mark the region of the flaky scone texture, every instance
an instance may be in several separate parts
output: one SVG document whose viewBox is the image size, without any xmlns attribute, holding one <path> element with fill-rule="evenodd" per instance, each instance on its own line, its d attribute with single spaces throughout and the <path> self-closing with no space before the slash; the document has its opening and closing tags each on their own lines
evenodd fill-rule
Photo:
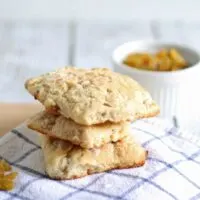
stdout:
<svg viewBox="0 0 200 200">
<path fill-rule="evenodd" d="M 48 176 L 54 179 L 73 179 L 83 177 L 92 174 L 102 172 L 113 169 L 137 167 L 144 165 L 147 155 L 147 153 L 143 147 L 133 141 L 133 139 L 128 137 L 122 140 L 115 143 L 110 143 L 106 144 L 100 148 L 88 149 L 84 149 L 78 146 L 76 146 L 68 142 L 57 139 L 53 139 L 47 136 L 41 135 L 41 145 L 43 150 L 46 172 Z"/>
<path fill-rule="evenodd" d="M 105 68 L 81 69 L 71 67 L 67 67 L 40 76 L 26 81 L 25 86 L 30 93 L 44 105 L 49 112 L 60 113 L 66 117 L 71 119 L 80 124 L 89 125 L 103 123 L 107 121 L 116 123 L 122 121 L 132 121 L 141 118 L 154 116 L 159 113 L 159 108 L 152 99 L 149 93 L 135 81 L 129 77 L 118 73 L 113 72 L 110 70 Z"/>
<path fill-rule="evenodd" d="M 27 122 L 28 127 L 43 134 L 56 138 L 69 141 L 73 144 L 79 145 L 84 148 L 90 148 L 99 147 L 107 143 L 111 142 L 115 142 L 121 139 L 126 136 L 130 133 L 130 122 L 121 122 L 116 124 L 110 123 L 105 123 L 100 125 L 96 125 L 88 126 L 78 124 L 71 120 L 64 117 L 60 115 L 53 115 L 44 111 L 37 114 L 33 117 Z"/>
</svg>

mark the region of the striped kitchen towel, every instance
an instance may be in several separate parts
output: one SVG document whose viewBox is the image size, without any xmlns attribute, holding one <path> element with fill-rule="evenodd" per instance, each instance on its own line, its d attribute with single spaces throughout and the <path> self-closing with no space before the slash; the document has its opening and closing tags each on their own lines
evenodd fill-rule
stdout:
<svg viewBox="0 0 200 200">
<path fill-rule="evenodd" d="M 10 191 L 0 191 L 0 200 L 63 200 L 67 199 L 76 200 L 102 200 L 106 199 L 147 200 L 171 200 L 175 199 L 186 200 L 195 200 L 200 199 L 200 146 L 197 136 L 195 141 L 192 141 L 187 138 L 192 138 L 189 132 L 185 134 L 170 123 L 164 120 L 153 118 L 155 119 L 141 120 L 132 124 L 132 131 L 137 140 L 147 149 L 149 153 L 147 162 L 143 167 L 130 169 L 115 170 L 86 177 L 80 179 L 65 181 L 56 181 L 50 179 L 45 175 L 41 150 L 37 140 L 37 135 L 27 128 L 24 124 L 13 130 L 0 139 L 0 158 L 8 161 L 19 174 L 16 180 L 16 185 L 14 190 Z"/>
</svg>

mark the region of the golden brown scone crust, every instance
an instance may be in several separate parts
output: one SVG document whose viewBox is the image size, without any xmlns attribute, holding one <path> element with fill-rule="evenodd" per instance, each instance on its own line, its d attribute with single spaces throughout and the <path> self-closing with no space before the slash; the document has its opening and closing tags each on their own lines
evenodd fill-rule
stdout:
<svg viewBox="0 0 200 200">
<path fill-rule="evenodd" d="M 133 121 L 140 118 L 151 117 L 157 115 L 159 112 L 159 108 L 153 100 L 148 92 L 135 81 L 129 77 L 118 73 L 113 72 L 110 70 L 105 68 L 85 69 L 80 69 L 71 67 L 67 67 L 40 76 L 26 81 L 25 86 L 29 92 L 45 106 L 48 111 L 55 114 L 59 113 L 71 119 L 80 124 L 86 125 L 99 124 L 108 121 L 116 123 L 123 121 Z"/>
<path fill-rule="evenodd" d="M 144 165 L 147 155 L 145 149 L 136 143 L 129 137 L 115 143 L 110 143 L 106 144 L 99 148 L 89 149 L 84 149 L 80 147 L 71 144 L 71 143 L 57 139 L 53 139 L 47 136 L 41 135 L 41 141 L 44 157 L 46 172 L 48 176 L 54 179 L 64 180 L 65 179 L 73 179 L 83 177 L 92 174 L 102 172 L 113 169 L 120 169 L 125 168 L 138 167 Z"/>
<path fill-rule="evenodd" d="M 115 124 L 111 123 L 106 123 L 99 125 L 94 125 L 90 126 L 80 125 L 71 120 L 60 115 L 55 116 L 44 111 L 37 114 L 32 118 L 28 121 L 28 127 L 43 134 L 56 138 L 69 141 L 73 144 L 78 145 L 84 148 L 90 148 L 99 147 L 107 143 L 111 142 L 115 142 L 127 136 L 130 132 L 130 122 L 123 122 Z"/>
</svg>

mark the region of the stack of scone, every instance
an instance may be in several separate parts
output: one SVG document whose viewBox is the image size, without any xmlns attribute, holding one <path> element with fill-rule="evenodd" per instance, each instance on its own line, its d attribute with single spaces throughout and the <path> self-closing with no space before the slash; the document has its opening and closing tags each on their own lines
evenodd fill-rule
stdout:
<svg viewBox="0 0 200 200">
<path fill-rule="evenodd" d="M 29 121 L 28 127 L 41 133 L 41 143 L 44 155 L 45 165 L 47 174 L 52 178 L 59 179 L 72 179 L 112 169 L 121 168 L 126 168 L 142 166 L 145 162 L 147 154 L 144 148 L 135 142 L 130 132 L 130 123 L 140 118 L 151 117 L 159 113 L 159 108 L 152 99 L 149 93 L 135 81 L 129 77 L 116 73 L 104 68 L 86 69 L 81 69 L 68 67 L 28 80 L 25 85 L 28 91 L 45 106 L 45 111 L 39 113 Z"/>
</svg>

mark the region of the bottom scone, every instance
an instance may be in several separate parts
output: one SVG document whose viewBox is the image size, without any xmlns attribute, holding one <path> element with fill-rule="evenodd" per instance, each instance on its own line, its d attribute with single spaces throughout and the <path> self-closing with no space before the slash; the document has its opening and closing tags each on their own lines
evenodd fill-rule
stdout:
<svg viewBox="0 0 200 200">
<path fill-rule="evenodd" d="M 72 144 L 68 142 L 57 139 L 54 139 L 44 135 L 41 135 L 41 145 L 43 150 L 45 163 L 46 172 L 48 176 L 54 179 L 73 179 L 82 177 L 90 174 L 102 172 L 113 169 L 137 167 L 144 165 L 147 155 L 145 149 L 135 142 L 132 138 L 128 137 L 122 140 L 115 143 L 110 143 L 106 144 L 99 148 L 88 149 L 84 149 L 78 146 Z"/>
</svg>

